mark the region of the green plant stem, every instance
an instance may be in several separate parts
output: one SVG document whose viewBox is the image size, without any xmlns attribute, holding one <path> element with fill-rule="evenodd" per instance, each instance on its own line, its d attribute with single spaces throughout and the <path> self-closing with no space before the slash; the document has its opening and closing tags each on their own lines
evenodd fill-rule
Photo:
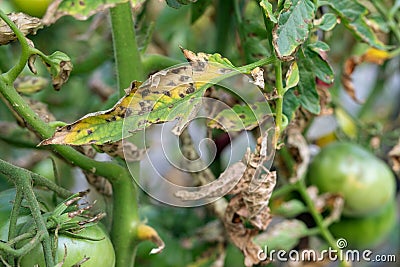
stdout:
<svg viewBox="0 0 400 267">
<path fill-rule="evenodd" d="M 30 209 L 33 219 L 35 222 L 38 232 L 43 232 L 43 238 L 42 243 L 45 261 L 46 261 L 46 266 L 51 267 L 55 266 L 52 254 L 51 238 L 47 230 L 46 223 L 40 212 L 39 204 L 34 194 L 31 184 L 31 180 L 29 175 L 25 174 L 23 175 L 21 174 L 19 181 L 21 185 L 24 189 L 24 195 L 29 204 Z"/>
<path fill-rule="evenodd" d="M 133 79 L 141 80 L 144 78 L 140 54 L 137 44 L 132 15 L 131 7 L 129 2 L 120 4 L 110 10 L 112 31 L 114 51 L 117 71 L 117 76 L 120 94 L 121 97 L 125 94 L 124 89 L 127 88 Z"/>
<path fill-rule="evenodd" d="M 308 196 L 306 185 L 303 177 L 296 182 L 297 188 L 297 190 L 300 194 L 307 206 L 316 224 L 319 229 L 321 235 L 326 241 L 331 248 L 339 252 L 340 250 L 334 238 L 328 229 L 323 220 L 323 218 L 321 214 L 319 214 L 315 206 L 313 201 L 309 195 Z M 347 266 L 346 262 L 342 261 L 341 260 L 340 265 L 341 266 Z"/>
<path fill-rule="evenodd" d="M 135 252 L 139 240 L 137 240 L 137 227 L 140 223 L 138 212 L 137 188 L 130 176 L 117 181 L 111 182 L 113 187 L 113 219 L 111 235 L 116 254 L 116 267 L 127 267 L 134 266 Z M 110 10 L 114 50 L 116 63 L 116 70 L 120 95 L 121 96 L 125 95 L 124 88 L 128 87 L 133 80 L 143 80 L 144 77 L 140 54 L 136 41 L 130 2 L 120 4 Z M 130 164 L 130 170 L 132 175 L 137 178 L 140 174 L 140 162 Z M 143 133 L 138 133 L 132 140 L 139 148 L 143 137 Z"/>
<path fill-rule="evenodd" d="M 275 68 L 276 86 L 278 97 L 276 100 L 275 119 L 276 128 L 275 131 L 275 145 L 278 146 L 279 141 L 281 134 L 284 129 L 283 128 L 283 99 L 284 91 L 282 77 L 282 65 L 281 61 L 277 60 L 275 63 Z"/>
<path fill-rule="evenodd" d="M 17 222 L 19 213 L 19 209 L 21 205 L 23 197 L 23 191 L 19 188 L 21 187 L 16 187 L 16 195 L 14 201 L 13 206 L 10 217 L 9 231 L 8 234 L 8 240 L 12 240 L 13 239 L 17 236 Z M 14 263 L 14 258 L 11 254 L 8 258 L 8 261 Z M 14 245 L 13 248 L 15 248 Z"/>
<path fill-rule="evenodd" d="M 0 9 L 0 18 L 3 19 L 15 34 L 17 38 L 20 43 L 22 51 L 21 50 L 21 55 L 17 64 L 6 73 L 2 75 L 7 84 L 12 84 L 25 67 L 26 63 L 29 58 L 30 54 L 30 47 L 27 42 L 24 35 L 23 34 L 14 23 L 10 20 L 6 14 L 4 14 Z"/>
<path fill-rule="evenodd" d="M 254 68 L 259 67 L 266 65 L 272 64 L 276 62 L 276 58 L 273 56 L 270 57 L 261 59 L 252 63 L 242 66 L 237 68 L 238 71 L 245 74 L 249 74 Z"/>
</svg>

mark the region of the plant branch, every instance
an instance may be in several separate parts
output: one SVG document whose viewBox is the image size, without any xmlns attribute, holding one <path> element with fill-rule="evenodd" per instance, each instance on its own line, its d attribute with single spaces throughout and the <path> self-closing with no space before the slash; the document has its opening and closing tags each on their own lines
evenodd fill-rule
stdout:
<svg viewBox="0 0 400 267">
<path fill-rule="evenodd" d="M 278 146 L 279 140 L 284 127 L 283 122 L 283 99 L 284 91 L 282 77 L 282 65 L 281 61 L 277 60 L 275 63 L 275 68 L 276 86 L 278 97 L 276 101 L 276 106 L 275 115 L 276 113 L 275 121 L 276 125 L 275 134 L 275 141 L 274 139 L 275 146 Z"/>
<path fill-rule="evenodd" d="M 137 227 L 140 223 L 138 211 L 137 188 L 133 181 L 131 176 L 124 176 L 117 181 L 111 181 L 113 188 L 113 220 L 111 235 L 116 254 L 116 267 L 129 267 L 134 265 L 134 261 L 136 248 L 139 242 L 137 238 Z M 143 71 L 143 66 L 141 61 L 140 52 L 137 45 L 133 21 L 130 0 L 126 3 L 120 4 L 110 10 L 114 51 L 116 64 L 116 71 L 118 79 L 119 92 L 121 97 L 125 94 L 124 88 L 127 88 L 133 80 L 143 80 L 144 76 Z M 138 177 L 140 174 L 140 162 L 135 162 L 129 166 L 133 177 Z M 141 148 L 141 144 L 144 137 L 142 132 L 138 132 L 133 138 L 133 143 Z"/>
<path fill-rule="evenodd" d="M 340 250 L 334 238 L 330 232 L 327 228 L 327 226 L 324 222 L 322 216 L 318 212 L 315 206 L 313 201 L 307 192 L 305 182 L 303 177 L 298 180 L 296 184 L 297 186 L 297 190 L 300 194 L 307 206 L 316 224 L 319 229 L 322 236 L 327 242 L 330 247 L 335 250 L 339 252 Z M 340 265 L 341 266 L 348 266 L 346 262 L 342 261 L 341 260 Z"/>
<path fill-rule="evenodd" d="M 22 51 L 19 60 L 17 64 L 6 73 L 2 75 L 8 84 L 12 84 L 25 67 L 26 63 L 30 56 L 29 45 L 24 35 L 23 34 L 14 23 L 10 20 L 6 14 L 4 14 L 0 9 L 0 18 L 4 20 L 5 22 L 11 29 L 15 34 L 17 38 L 20 43 Z"/>
</svg>

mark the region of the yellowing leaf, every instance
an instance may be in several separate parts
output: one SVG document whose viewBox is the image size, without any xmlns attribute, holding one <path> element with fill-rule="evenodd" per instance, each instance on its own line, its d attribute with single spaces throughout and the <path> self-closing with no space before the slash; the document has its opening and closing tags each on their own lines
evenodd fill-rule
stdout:
<svg viewBox="0 0 400 267">
<path fill-rule="evenodd" d="M 150 253 L 151 254 L 157 254 L 161 252 L 165 248 L 165 244 L 163 240 L 160 237 L 155 229 L 149 226 L 144 224 L 140 224 L 137 228 L 137 235 L 138 239 L 142 241 L 147 240 L 153 242 L 157 247 L 158 248 L 153 248 Z"/>
<path fill-rule="evenodd" d="M 219 114 L 208 123 L 208 126 L 212 128 L 219 128 L 229 132 L 230 131 L 251 130 L 260 125 L 264 121 L 272 116 L 268 103 L 269 102 L 257 102 L 251 105 L 236 105 L 231 108 L 233 109 L 226 109 L 222 110 Z"/>
<path fill-rule="evenodd" d="M 285 92 L 289 89 L 296 86 L 299 82 L 300 79 L 298 66 L 296 62 L 294 62 L 290 65 L 289 69 L 286 74 L 286 83 Z"/>
<path fill-rule="evenodd" d="M 211 63 L 210 56 L 202 53 L 196 54 L 187 50 L 182 50 L 190 62 L 176 67 L 161 71 L 153 75 L 145 83 L 133 82 L 131 88 L 126 89 L 126 95 L 116 103 L 114 107 L 106 111 L 92 113 L 87 115 L 75 122 L 58 129 L 52 137 L 43 141 L 40 145 L 57 144 L 82 145 L 87 144 L 100 144 L 116 142 L 126 137 L 153 124 L 171 121 L 178 119 L 178 123 L 173 132 L 180 135 L 187 122 L 198 112 L 204 91 L 216 80 L 234 73 L 232 69 L 220 64 Z"/>
<path fill-rule="evenodd" d="M 374 48 L 369 48 L 362 56 L 362 57 L 361 61 L 373 63 L 380 65 L 384 63 L 384 61 L 385 61 L 390 58 L 390 54 L 386 51 Z"/>
</svg>

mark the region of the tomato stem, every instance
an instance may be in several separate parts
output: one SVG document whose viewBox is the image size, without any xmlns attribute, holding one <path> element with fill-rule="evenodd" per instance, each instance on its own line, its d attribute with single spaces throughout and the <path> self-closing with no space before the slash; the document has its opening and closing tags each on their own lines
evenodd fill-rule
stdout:
<svg viewBox="0 0 400 267">
<path fill-rule="evenodd" d="M 319 229 L 322 236 L 327 242 L 330 247 L 338 252 L 341 250 L 337 245 L 337 244 L 334 238 L 328 229 L 323 220 L 323 218 L 320 213 L 318 213 L 313 201 L 307 192 L 307 188 L 303 177 L 296 182 L 297 187 L 297 191 L 298 191 L 308 207 L 311 214 L 316 224 Z M 344 259 L 339 259 L 341 260 L 339 264 L 341 266 L 348 266 Z"/>
<path fill-rule="evenodd" d="M 138 211 L 137 188 L 131 176 L 124 175 L 118 180 L 110 180 L 113 187 L 113 215 L 111 235 L 116 254 L 116 267 L 125 267 L 134 266 L 135 253 L 138 242 L 137 237 L 137 227 L 140 222 Z M 137 44 L 132 15 L 132 10 L 130 0 L 126 3 L 120 4 L 110 10 L 110 13 L 116 69 L 120 98 L 125 94 L 124 89 L 128 87 L 133 80 L 143 80 L 144 76 L 142 62 Z M 138 177 L 140 174 L 140 162 L 135 162 L 130 164 L 130 170 L 133 177 Z M 144 137 L 141 131 L 132 138 L 134 144 L 140 148 Z"/>
</svg>

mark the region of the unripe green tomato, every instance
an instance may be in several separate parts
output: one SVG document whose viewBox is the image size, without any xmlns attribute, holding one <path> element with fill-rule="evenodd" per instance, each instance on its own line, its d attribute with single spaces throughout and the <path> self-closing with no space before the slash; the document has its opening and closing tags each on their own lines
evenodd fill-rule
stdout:
<svg viewBox="0 0 400 267">
<path fill-rule="evenodd" d="M 111 241 L 99 223 L 88 227 L 86 227 L 77 233 L 78 235 L 98 240 L 94 241 L 70 236 L 63 234 L 59 234 L 58 238 L 57 255 L 57 263 L 61 262 L 65 254 L 64 246 L 66 246 L 67 254 L 63 266 L 74 266 L 85 258 L 89 258 L 88 260 L 79 266 L 86 267 L 111 267 L 115 266 L 115 253 Z M 41 244 L 39 244 L 30 252 L 21 258 L 20 267 L 45 266 L 44 255 Z M 79 218 L 74 218 L 73 221 L 78 221 Z M 54 234 L 51 234 L 50 238 L 54 238 Z M 24 228 L 22 228 L 20 234 L 23 233 Z"/>
<path fill-rule="evenodd" d="M 60 232 L 58 237 L 57 258 L 57 263 L 61 262 L 65 253 L 64 244 L 67 246 L 67 256 L 63 266 L 74 266 L 86 257 L 91 258 L 81 265 L 83 267 L 113 267 L 115 264 L 115 254 L 113 246 L 103 226 L 100 223 L 87 227 L 75 234 L 97 240 L 96 241 L 69 236 Z M 7 241 L 10 217 L 12 208 L 12 204 L 15 198 L 16 193 L 14 188 L 0 192 L 0 240 Z M 39 243 L 36 247 L 22 258 L 19 266 L 24 267 L 30 267 L 38 265 L 40 267 L 45 266 L 44 257 L 41 245 Z M 35 194 L 40 204 L 42 210 L 46 211 L 50 211 L 54 209 L 56 205 L 53 200 L 53 192 L 43 190 L 35 189 Z M 18 218 L 17 230 L 18 234 L 24 234 L 34 223 L 29 211 L 25 208 L 20 211 Z M 73 221 L 82 220 L 83 218 L 74 217 Z M 25 199 L 21 206 L 26 207 L 27 204 Z M 18 243 L 16 247 L 21 247 L 25 243 Z M 54 233 L 49 234 L 53 240 Z"/>
<path fill-rule="evenodd" d="M 342 238 L 346 239 L 348 246 L 345 248 L 354 249 L 370 249 L 382 243 L 396 224 L 396 200 L 394 199 L 384 207 L 379 213 L 372 216 L 357 218 L 342 217 L 340 221 L 331 225 L 329 229 L 336 239 Z"/>
<path fill-rule="evenodd" d="M 395 179 L 393 174 L 387 165 L 370 152 L 358 145 L 352 143 L 340 142 L 335 142 L 321 149 L 320 153 L 316 155 L 309 167 L 307 179 L 310 184 L 317 186 L 321 192 L 339 193 L 343 196 L 345 201 L 343 214 L 354 217 L 358 217 L 371 215 L 377 212 L 388 203 L 393 200 L 395 192 Z"/>
<path fill-rule="evenodd" d="M 47 9 L 47 8 L 52 1 L 53 0 L 12 0 L 12 2 L 16 9 L 29 15 L 41 18 L 45 13 Z"/>
</svg>

